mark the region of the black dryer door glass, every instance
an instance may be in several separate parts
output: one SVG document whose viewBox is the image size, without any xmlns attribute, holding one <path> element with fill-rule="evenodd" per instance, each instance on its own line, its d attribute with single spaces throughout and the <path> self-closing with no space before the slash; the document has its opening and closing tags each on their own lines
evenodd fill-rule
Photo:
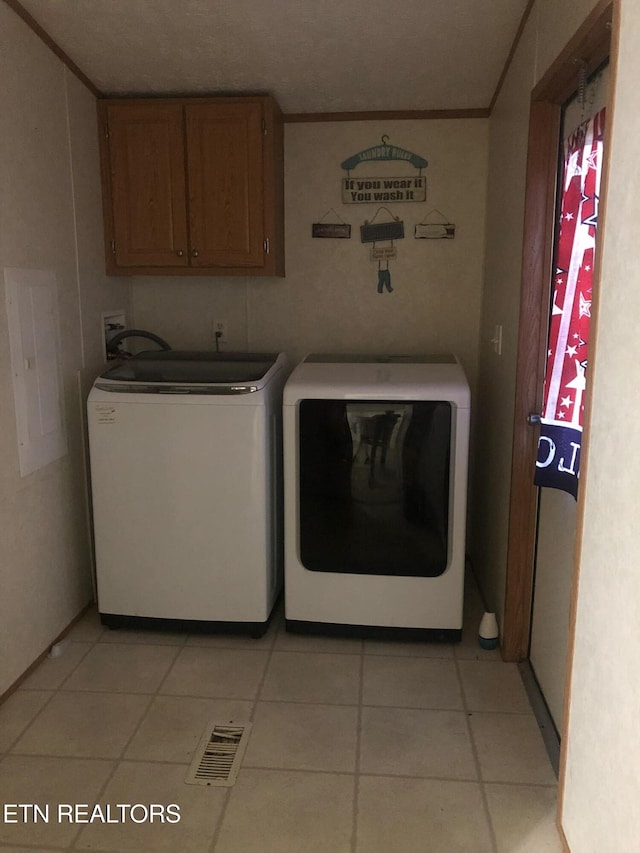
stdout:
<svg viewBox="0 0 640 853">
<path fill-rule="evenodd" d="M 360 402 L 308 399 L 301 401 L 299 409 L 301 562 L 310 571 L 426 577 L 443 574 L 448 561 L 449 493 L 451 430 L 451 403 L 436 401 L 382 401 Z"/>
</svg>

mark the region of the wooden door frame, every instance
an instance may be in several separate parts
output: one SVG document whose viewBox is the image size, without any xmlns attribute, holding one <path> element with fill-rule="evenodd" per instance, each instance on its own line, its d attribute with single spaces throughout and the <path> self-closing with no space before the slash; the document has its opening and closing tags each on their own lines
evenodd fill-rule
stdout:
<svg viewBox="0 0 640 853">
<path fill-rule="evenodd" d="M 542 395 L 547 347 L 547 332 L 551 281 L 560 123 L 562 106 L 577 90 L 579 63 L 584 63 L 587 75 L 596 70 L 609 56 L 613 15 L 618 13 L 618 0 L 601 0 L 533 90 L 531 98 L 526 180 L 521 292 L 516 377 L 505 599 L 501 642 L 502 656 L 506 662 L 528 659 L 534 566 L 538 488 L 533 483 L 539 432 L 527 423 L 528 414 L 542 412 Z"/>
</svg>

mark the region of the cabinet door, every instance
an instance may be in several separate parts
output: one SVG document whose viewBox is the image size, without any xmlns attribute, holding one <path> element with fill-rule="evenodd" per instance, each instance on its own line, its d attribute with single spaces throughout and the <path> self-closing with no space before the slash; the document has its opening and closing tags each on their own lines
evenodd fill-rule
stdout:
<svg viewBox="0 0 640 853">
<path fill-rule="evenodd" d="M 183 109 L 181 104 L 133 104 L 109 105 L 107 113 L 108 124 L 113 226 L 116 265 L 125 267 L 144 266 L 179 267 L 188 265 Z"/>
<path fill-rule="evenodd" d="M 187 105 L 186 110 L 191 265 L 201 267 L 234 267 L 261 268 L 264 264 L 264 202 L 263 197 L 262 104 L 255 101 Z"/>
</svg>

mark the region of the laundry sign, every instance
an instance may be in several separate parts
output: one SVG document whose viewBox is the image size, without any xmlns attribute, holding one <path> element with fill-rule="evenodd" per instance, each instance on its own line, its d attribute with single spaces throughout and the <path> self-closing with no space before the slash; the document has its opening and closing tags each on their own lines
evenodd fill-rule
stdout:
<svg viewBox="0 0 640 853">
<path fill-rule="evenodd" d="M 426 176 L 406 176 L 343 178 L 342 183 L 342 203 L 347 204 L 403 202 L 424 202 L 426 198 Z"/>
<path fill-rule="evenodd" d="M 400 147 L 388 144 L 388 137 L 385 133 L 382 137 L 381 143 L 354 154 L 343 161 L 341 167 L 347 174 L 342 180 L 342 203 L 351 204 L 413 202 L 424 202 L 426 198 L 426 177 L 421 173 L 428 165 L 428 161 L 419 155 Z M 417 174 L 362 176 L 354 177 L 353 172 L 359 165 L 383 164 L 388 161 L 395 161 L 412 166 L 417 170 Z M 398 169 L 394 164 L 393 169 Z"/>
<path fill-rule="evenodd" d="M 350 172 L 362 163 L 374 161 L 389 161 L 394 160 L 408 162 L 417 169 L 422 169 L 427 167 L 428 161 L 419 155 L 397 146 L 388 144 L 388 137 L 385 133 L 382 138 L 382 144 L 373 146 L 369 148 L 359 152 L 344 160 L 341 165 L 344 170 Z"/>
</svg>

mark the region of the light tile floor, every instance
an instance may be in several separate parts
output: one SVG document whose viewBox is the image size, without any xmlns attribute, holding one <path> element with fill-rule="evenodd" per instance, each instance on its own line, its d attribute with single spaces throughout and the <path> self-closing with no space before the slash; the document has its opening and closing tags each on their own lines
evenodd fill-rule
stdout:
<svg viewBox="0 0 640 853">
<path fill-rule="evenodd" d="M 303 853 L 555 853 L 563 850 L 554 827 L 556 782 L 516 667 L 501 661 L 498 652 L 482 652 L 476 642 L 482 606 L 474 585 L 468 584 L 465 600 L 465 632 L 460 645 L 398 643 L 320 638 L 286 634 L 280 614 L 263 639 L 104 630 L 92 611 L 70 633 L 62 656 L 47 659 L 0 708 L 0 808 L 6 804 L 50 804 L 49 823 L 28 821 L 0 822 L 0 850 L 65 849 L 150 853 Z M 228 719 L 253 720 L 253 729 L 238 780 L 230 789 L 185 785 L 185 771 L 208 722 Z M 58 823 L 56 804 L 179 804 L 181 822 Z"/>
</svg>

